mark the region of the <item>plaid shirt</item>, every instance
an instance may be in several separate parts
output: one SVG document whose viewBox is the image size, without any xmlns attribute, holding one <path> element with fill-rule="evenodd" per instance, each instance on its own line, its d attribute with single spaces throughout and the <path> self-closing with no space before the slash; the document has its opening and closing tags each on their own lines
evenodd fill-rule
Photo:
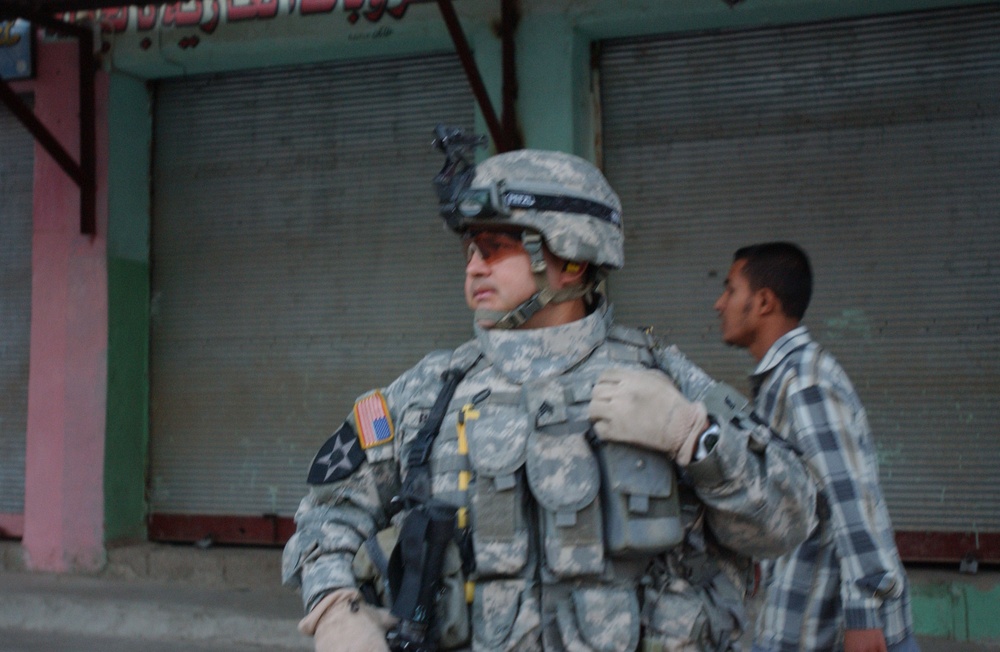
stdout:
<svg viewBox="0 0 1000 652">
<path fill-rule="evenodd" d="M 758 621 L 756 646 L 775 652 L 842 650 L 844 629 L 881 629 L 890 646 L 912 632 L 912 620 L 906 576 L 896 548 L 887 507 L 878 483 L 877 457 L 865 411 L 843 368 L 811 338 L 805 327 L 798 327 L 777 340 L 751 375 L 756 414 L 800 451 L 820 489 L 817 508 L 818 526 L 799 548 L 765 565 L 766 601 Z"/>
</svg>

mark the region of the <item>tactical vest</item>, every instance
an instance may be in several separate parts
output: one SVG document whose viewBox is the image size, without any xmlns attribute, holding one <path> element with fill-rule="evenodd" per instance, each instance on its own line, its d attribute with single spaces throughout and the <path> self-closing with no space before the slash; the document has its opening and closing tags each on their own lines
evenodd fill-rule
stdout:
<svg viewBox="0 0 1000 652">
<path fill-rule="evenodd" d="M 597 352 L 569 373 L 522 385 L 509 384 L 488 369 L 489 363 L 469 349 L 474 341 L 455 351 L 452 367 L 473 362 L 449 406 L 430 457 L 433 496 L 458 508 L 459 528 L 470 536 L 472 561 L 466 564 L 465 602 L 472 603 L 471 615 L 457 598 L 456 583 L 446 581 L 438 606 L 443 648 L 465 646 L 471 628 L 473 649 L 502 649 L 553 614 L 558 628 L 543 629 L 546 650 L 582 645 L 582 649 L 634 650 L 640 633 L 638 584 L 653 559 L 675 547 L 684 538 L 675 467 L 663 454 L 619 443 L 599 442 L 591 433 L 587 410 L 593 386 L 601 372 L 610 366 L 655 366 L 650 339 L 642 332 L 614 326 Z M 407 412 L 399 427 L 412 430 L 426 417 L 426 405 Z"/>
</svg>

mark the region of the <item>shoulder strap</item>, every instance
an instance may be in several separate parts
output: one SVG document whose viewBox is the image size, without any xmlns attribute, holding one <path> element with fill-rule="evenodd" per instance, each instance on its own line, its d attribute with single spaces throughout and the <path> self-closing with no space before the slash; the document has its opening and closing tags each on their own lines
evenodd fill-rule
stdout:
<svg viewBox="0 0 1000 652">
<path fill-rule="evenodd" d="M 426 420 L 415 436 L 407 455 L 408 468 L 403 490 L 403 502 L 409 510 L 402 521 L 399 540 L 389 560 L 387 573 L 393 602 L 392 612 L 401 622 L 387 634 L 391 648 L 418 651 L 436 649 L 438 633 L 430 629 L 434 622 L 434 601 L 439 585 L 447 544 L 453 539 L 456 528 L 456 508 L 431 499 L 430 453 L 458 384 L 482 356 L 465 356 L 460 366 L 453 366 L 442 374 L 443 385 Z"/>
<path fill-rule="evenodd" d="M 443 386 L 433 405 L 427 418 L 414 437 L 409 449 L 407 459 L 408 468 L 406 480 L 404 484 L 404 501 L 410 506 L 426 501 L 430 496 L 430 479 L 429 458 L 433 443 L 439 432 L 449 404 L 458 385 L 468 372 L 482 358 L 481 354 L 476 356 L 467 356 L 460 366 L 452 367 L 442 374 Z"/>
<path fill-rule="evenodd" d="M 608 332 L 608 339 L 614 340 L 650 350 L 655 347 L 655 339 L 653 335 L 646 330 L 628 327 L 615 323 L 610 328 Z"/>
</svg>

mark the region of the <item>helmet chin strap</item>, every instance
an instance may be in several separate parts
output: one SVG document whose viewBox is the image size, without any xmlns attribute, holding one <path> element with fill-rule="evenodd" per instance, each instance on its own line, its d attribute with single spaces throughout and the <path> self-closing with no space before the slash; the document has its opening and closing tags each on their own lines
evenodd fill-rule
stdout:
<svg viewBox="0 0 1000 652">
<path fill-rule="evenodd" d="M 474 313 L 474 320 L 486 328 L 497 329 L 515 329 L 522 325 L 549 303 L 559 303 L 588 295 L 592 289 L 590 284 L 568 287 L 558 291 L 553 291 L 549 284 L 546 272 L 547 266 L 543 253 L 542 238 L 539 234 L 526 232 L 522 236 L 522 241 L 530 257 L 531 270 L 538 290 L 530 297 L 509 312 L 484 309 L 477 309 Z"/>
</svg>

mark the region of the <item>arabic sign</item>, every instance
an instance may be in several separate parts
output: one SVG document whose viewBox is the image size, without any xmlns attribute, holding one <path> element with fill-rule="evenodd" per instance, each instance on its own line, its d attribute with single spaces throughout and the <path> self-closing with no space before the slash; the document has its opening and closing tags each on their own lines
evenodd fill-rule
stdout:
<svg viewBox="0 0 1000 652">
<path fill-rule="evenodd" d="M 108 8 L 85 12 L 71 13 L 60 15 L 65 21 L 96 20 L 104 33 L 119 33 L 131 30 L 146 32 L 169 27 L 198 27 L 203 33 L 212 34 L 220 24 L 273 19 L 280 15 L 293 15 L 306 16 L 332 13 L 338 10 L 345 13 L 349 23 L 354 24 L 361 20 L 374 23 L 386 16 L 401 20 L 409 5 L 427 0 L 187 0 L 169 4 Z"/>
<path fill-rule="evenodd" d="M 7 80 L 25 79 L 33 76 L 32 42 L 30 24 L 24 20 L 18 19 L 13 21 L 0 21 L 0 78 Z"/>
</svg>

